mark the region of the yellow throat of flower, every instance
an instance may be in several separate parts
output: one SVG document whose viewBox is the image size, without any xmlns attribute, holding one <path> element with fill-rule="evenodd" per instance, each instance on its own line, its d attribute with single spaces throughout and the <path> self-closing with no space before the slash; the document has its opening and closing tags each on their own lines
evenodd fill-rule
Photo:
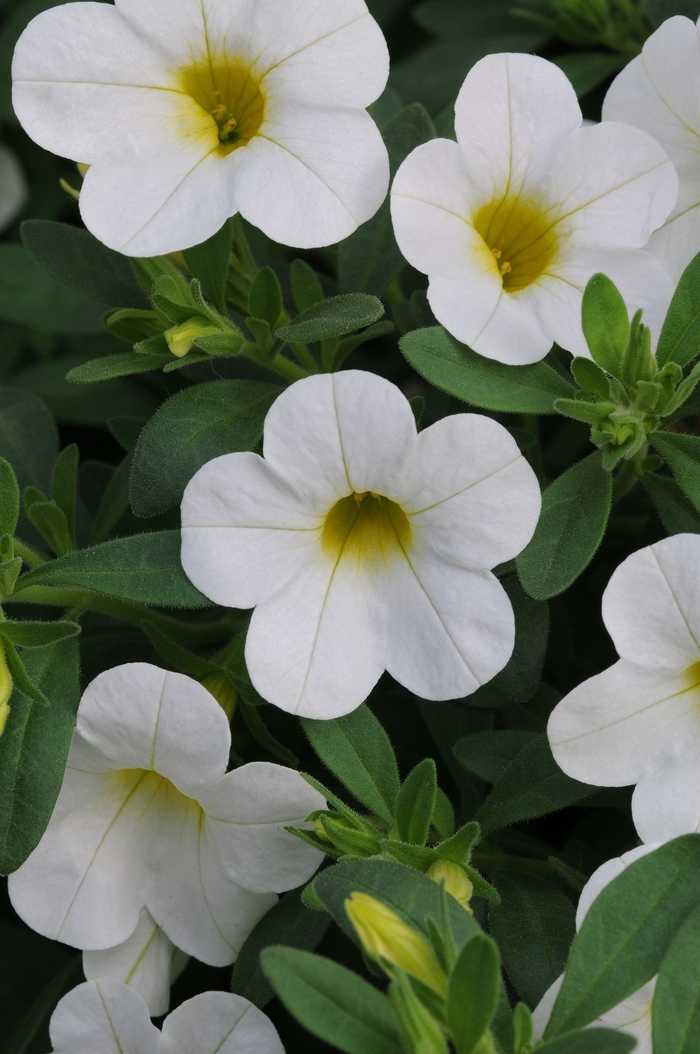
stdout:
<svg viewBox="0 0 700 1054">
<path fill-rule="evenodd" d="M 211 120 L 212 131 L 218 139 L 218 153 L 225 155 L 247 144 L 259 131 L 265 117 L 265 99 L 259 83 L 247 66 L 237 60 L 212 64 L 207 62 L 181 69 L 179 77 L 183 92 L 191 98 Z"/>
<path fill-rule="evenodd" d="M 495 264 L 501 276 L 504 292 L 513 293 L 526 288 L 539 280 L 555 261 L 561 246 L 561 235 L 557 231 L 555 220 L 545 205 L 532 200 L 515 197 L 497 200 L 481 207 L 474 216 L 471 224 L 484 241 L 484 269 L 492 270 Z"/>
<path fill-rule="evenodd" d="M 370 492 L 351 494 L 341 499 L 329 510 L 322 529 L 321 542 L 324 549 L 335 560 L 352 559 L 360 563 L 380 561 L 386 564 L 393 558 L 403 555 L 411 547 L 412 531 L 408 518 L 400 505 L 381 495 Z"/>
</svg>

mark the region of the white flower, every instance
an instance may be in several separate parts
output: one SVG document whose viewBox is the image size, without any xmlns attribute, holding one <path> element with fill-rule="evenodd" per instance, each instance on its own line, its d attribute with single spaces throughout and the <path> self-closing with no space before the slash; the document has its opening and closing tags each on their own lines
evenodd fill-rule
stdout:
<svg viewBox="0 0 700 1054">
<path fill-rule="evenodd" d="M 622 121 L 648 132 L 662 145 L 675 165 L 680 183 L 677 203 L 666 223 L 651 236 L 647 249 L 661 260 L 673 279 L 677 281 L 685 267 L 700 250 L 700 44 L 698 29 L 690 19 L 679 15 L 666 20 L 645 43 L 642 54 L 633 59 L 615 79 L 605 99 L 603 113 L 604 120 Z"/>
<path fill-rule="evenodd" d="M 603 595 L 602 617 L 621 658 L 614 666 L 580 684 L 556 706 L 549 720 L 548 736 L 555 759 L 567 774 L 586 783 L 602 786 L 637 785 L 632 800 L 633 821 L 644 842 L 663 841 L 700 828 L 700 771 L 697 764 L 700 742 L 700 534 L 677 534 L 632 554 L 615 571 Z"/>
<path fill-rule="evenodd" d="M 277 241 L 300 247 L 326 245 L 344 238 L 373 215 L 385 198 L 389 179 L 388 156 L 377 127 L 364 109 L 380 95 L 388 77 L 388 53 L 382 33 L 360 0 L 118 0 L 115 4 L 71 3 L 45 11 L 32 21 L 19 40 L 13 62 L 13 105 L 24 128 L 44 149 L 89 165 L 79 203 L 85 225 L 104 243 L 128 255 L 149 256 L 186 248 L 212 236 L 236 211 Z"/>
<path fill-rule="evenodd" d="M 626 1032 L 637 1039 L 635 1054 L 652 1054 L 652 1003 L 656 982 L 655 976 L 651 981 L 616 1006 L 599 1017 L 587 1027 L 606 1027 Z M 631 863 L 657 848 L 658 844 L 641 846 L 608 861 L 596 870 L 582 890 L 576 914 L 576 930 L 580 929 L 588 909 L 605 886 L 626 869 Z M 563 981 L 563 974 L 547 990 L 533 1013 L 534 1041 L 541 1039 Z"/>
<path fill-rule="evenodd" d="M 238 452 L 209 461 L 189 482 L 182 504 L 182 562 L 188 577 L 219 605 L 255 609 L 247 636 L 246 657 L 253 684 L 264 697 L 287 711 L 315 718 L 334 718 L 354 709 L 365 699 L 385 668 L 405 687 L 426 699 L 449 699 L 469 694 L 503 668 L 514 647 L 514 618 L 506 593 L 489 569 L 515 556 L 532 537 L 541 506 L 537 479 L 508 432 L 490 418 L 465 413 L 447 417 L 418 434 L 409 403 L 395 386 L 372 373 L 349 371 L 304 379 L 291 386 L 276 400 L 265 421 L 264 456 Z"/>
<path fill-rule="evenodd" d="M 581 113 L 574 90 L 562 71 L 546 60 L 523 54 L 498 54 L 481 59 L 468 74 L 454 107 L 457 142 L 437 139 L 418 147 L 400 167 L 392 188 L 392 215 L 398 244 L 411 265 L 430 276 L 428 296 L 434 314 L 452 335 L 484 356 L 509 364 L 531 363 L 545 357 L 554 341 L 577 355 L 588 355 L 580 321 L 582 294 L 589 278 L 601 270 L 613 279 L 629 303 L 645 310 L 645 321 L 657 335 L 672 292 L 671 280 L 657 261 L 641 250 L 653 230 L 664 222 L 676 200 L 677 178 L 665 151 L 649 136 L 632 127 L 611 123 L 581 128 Z"/>
<path fill-rule="evenodd" d="M 143 907 L 175 946 L 213 966 L 231 963 L 255 923 L 277 901 L 275 894 L 307 881 L 321 862 L 321 854 L 283 830 L 284 824 L 300 824 L 308 813 L 326 804 L 297 772 L 269 763 L 252 763 L 225 774 L 230 748 L 229 722 L 220 706 L 200 684 L 178 673 L 169 673 L 148 664 L 133 663 L 101 673 L 88 687 L 81 701 L 64 783 L 49 826 L 35 851 L 9 881 L 12 904 L 26 923 L 44 935 L 87 950 L 113 949 L 129 939 L 143 920 Z"/>
<path fill-rule="evenodd" d="M 26 201 L 28 190 L 23 170 L 14 152 L 5 145 L 0 145 L 0 231 L 8 226 L 21 210 Z"/>
<path fill-rule="evenodd" d="M 196 1054 L 284 1054 L 284 1049 L 274 1026 L 266 1015 L 246 999 L 222 991 L 206 992 L 183 1003 L 163 1022 L 162 1032 L 151 1023 L 147 1006 L 138 994 L 128 987 L 111 978 L 99 978 L 79 985 L 60 1000 L 52 1016 L 49 1028 L 54 1054 Z"/>
</svg>

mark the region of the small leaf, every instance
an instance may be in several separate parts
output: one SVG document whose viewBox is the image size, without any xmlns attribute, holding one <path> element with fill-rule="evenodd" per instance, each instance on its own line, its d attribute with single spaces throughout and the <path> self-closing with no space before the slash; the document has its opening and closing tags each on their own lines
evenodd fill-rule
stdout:
<svg viewBox="0 0 700 1054">
<path fill-rule="evenodd" d="M 240 712 L 245 724 L 255 741 L 271 754 L 286 765 L 292 768 L 299 768 L 299 759 L 291 750 L 275 738 L 264 723 L 257 707 L 241 699 L 239 703 Z"/>
<path fill-rule="evenodd" d="M 20 509 L 20 495 L 18 483 L 13 468 L 7 460 L 0 458 L 0 536 L 5 535 L 14 536 Z"/>
<path fill-rule="evenodd" d="M 629 318 L 626 306 L 622 297 L 614 283 L 605 275 L 598 273 L 590 279 L 584 292 L 582 304 L 582 322 L 584 334 L 593 359 L 604 370 L 614 377 L 620 377 L 625 352 L 630 334 Z"/>
<path fill-rule="evenodd" d="M 666 532 L 669 535 L 681 533 L 700 533 L 700 515 L 684 494 L 674 479 L 654 473 L 642 476 L 642 483 L 652 500 Z"/>
<path fill-rule="evenodd" d="M 555 399 L 573 397 L 575 390 L 561 375 L 543 362 L 525 366 L 506 365 L 479 355 L 453 338 L 441 327 L 411 331 L 400 340 L 400 347 L 406 359 L 420 375 L 438 388 L 472 405 L 491 410 L 532 414 L 554 413 Z"/>
<path fill-rule="evenodd" d="M 222 228 L 205 242 L 182 251 L 185 261 L 193 276 L 200 281 L 203 294 L 216 308 L 221 314 L 226 315 L 226 304 L 225 291 L 233 238 L 233 225 L 231 219 L 227 219 Z"/>
<path fill-rule="evenodd" d="M 282 292 L 279 280 L 273 269 L 268 266 L 261 269 L 254 278 L 249 295 L 249 314 L 254 318 L 267 322 L 272 331 L 278 325 L 283 308 Z"/>
<path fill-rule="evenodd" d="M 150 372 L 161 369 L 173 360 L 172 354 L 164 350 L 160 352 L 141 354 L 130 352 L 114 355 L 105 356 L 84 363 L 71 369 L 66 376 L 67 381 L 77 384 L 84 384 L 95 383 L 120 377 Z"/>
<path fill-rule="evenodd" d="M 600 452 L 596 451 L 566 471 L 544 491 L 540 518 L 533 538 L 515 561 L 521 582 L 530 595 L 540 600 L 555 596 L 567 589 L 586 568 L 597 551 L 605 531 L 610 512 L 612 497 L 612 478 L 602 467 Z"/>
<path fill-rule="evenodd" d="M 611 390 L 610 380 L 606 374 L 594 361 L 581 357 L 577 357 L 572 360 L 571 371 L 578 384 L 585 390 L 597 394 L 604 399 L 609 399 Z"/>
<path fill-rule="evenodd" d="M 467 941 L 461 951 L 450 976 L 447 1003 L 447 1019 L 457 1054 L 471 1054 L 488 1028 L 497 1006 L 500 986 L 500 957 L 496 943 L 484 934 L 479 934 Z"/>
<path fill-rule="evenodd" d="M 0 624 L 0 636 L 18 647 L 29 648 L 43 647 L 69 639 L 79 634 L 81 630 L 80 625 L 74 622 L 63 620 L 59 620 L 51 622 L 3 620 Z"/>
<path fill-rule="evenodd" d="M 324 292 L 316 272 L 303 259 L 295 259 L 292 263 L 290 269 L 290 283 L 295 305 L 299 314 L 303 314 L 307 310 L 324 300 Z"/>
<path fill-rule="evenodd" d="M 509 764 L 523 748 L 536 740 L 538 733 L 516 729 L 508 729 L 474 733 L 458 740 L 453 749 L 454 756 L 464 768 L 490 783 L 495 783 L 501 779 Z"/>
<path fill-rule="evenodd" d="M 103 493 L 95 519 L 92 543 L 97 544 L 103 542 L 114 529 L 129 509 L 129 480 L 133 457 L 130 453 L 114 471 Z"/>
<path fill-rule="evenodd" d="M 55 464 L 52 477 L 52 497 L 65 516 L 70 538 L 74 548 L 75 540 L 75 511 L 78 480 L 79 450 L 77 444 L 71 444 L 62 451 Z"/>
<path fill-rule="evenodd" d="M 656 361 L 660 367 L 671 361 L 683 367 L 700 353 L 700 252 L 688 265 L 682 275 L 672 299 L 660 335 L 656 352 Z"/>
<path fill-rule="evenodd" d="M 378 298 L 362 293 L 351 293 L 330 298 L 310 308 L 291 323 L 277 330 L 276 337 L 290 343 L 306 343 L 319 341 L 345 335 L 379 320 L 384 313 L 384 308 Z"/>
<path fill-rule="evenodd" d="M 395 815 L 397 830 L 401 839 L 410 844 L 423 846 L 427 840 L 432 816 L 434 811 L 437 791 L 437 771 L 433 758 L 426 758 L 414 767 L 402 785 L 396 800 Z"/>
<path fill-rule="evenodd" d="M 653 445 L 668 463 L 680 488 L 696 510 L 700 512 L 700 437 L 696 436 L 667 432 L 654 432 L 650 438 Z"/>
</svg>

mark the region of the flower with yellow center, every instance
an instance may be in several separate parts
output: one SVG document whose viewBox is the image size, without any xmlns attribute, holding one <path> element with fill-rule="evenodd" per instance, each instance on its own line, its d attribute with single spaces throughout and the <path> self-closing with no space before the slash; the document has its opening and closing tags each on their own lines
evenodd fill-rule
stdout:
<svg viewBox="0 0 700 1054">
<path fill-rule="evenodd" d="M 214 966 L 232 963 L 253 926 L 277 900 L 276 894 L 309 880 L 323 856 L 285 831 L 285 824 L 303 825 L 304 817 L 326 803 L 295 771 L 270 763 L 251 763 L 226 773 L 230 747 L 229 722 L 221 706 L 198 681 L 145 664 L 135 662 L 101 673 L 87 688 L 81 700 L 65 778 L 51 821 L 37 848 L 10 880 L 10 895 L 17 913 L 37 932 L 90 952 L 112 952 L 87 962 L 133 983 L 156 1005 L 169 981 L 173 946 Z M 142 978 L 134 970 L 140 947 L 144 955 L 153 939 L 159 943 Z"/>
<path fill-rule="evenodd" d="M 418 434 L 410 404 L 396 387 L 373 373 L 346 371 L 333 375 L 319 375 L 294 383 L 275 401 L 265 421 L 263 456 L 247 452 L 227 454 L 208 463 L 190 480 L 182 502 L 182 564 L 190 580 L 213 601 L 227 607 L 254 608 L 246 642 L 246 661 L 253 684 L 267 700 L 292 713 L 320 719 L 339 717 L 360 705 L 386 668 L 405 687 L 426 699 L 453 699 L 473 692 L 503 668 L 513 651 L 514 621 L 510 600 L 490 569 L 520 553 L 534 532 L 542 499 L 536 477 L 507 430 L 490 418 L 465 413 L 447 417 Z"/>
<path fill-rule="evenodd" d="M 575 354 L 589 357 L 580 322 L 583 290 L 593 273 L 604 272 L 616 282 L 627 301 L 644 308 L 645 322 L 657 333 L 673 290 L 670 278 L 655 259 L 642 250 L 654 229 L 661 226 L 674 205 L 678 187 L 676 174 L 663 148 L 644 132 L 614 122 L 583 128 L 581 111 L 571 84 L 556 65 L 526 54 L 498 54 L 481 59 L 468 74 L 455 106 L 456 142 L 438 138 L 415 149 L 399 169 L 392 188 L 392 216 L 398 244 L 411 265 L 430 276 L 428 298 L 435 316 L 453 336 L 484 356 L 509 364 L 531 363 L 545 357 L 554 341 Z"/>
<path fill-rule="evenodd" d="M 557 704 L 549 720 L 548 735 L 555 760 L 569 776 L 596 786 L 636 786 L 632 801 L 633 821 L 644 842 L 661 841 L 700 829 L 700 618 L 700 535 L 679 533 L 632 554 L 615 571 L 603 596 L 602 617 L 621 658 L 614 666 L 580 684 Z"/>
<path fill-rule="evenodd" d="M 389 179 L 388 155 L 378 130 L 365 108 L 381 94 L 389 74 L 388 52 L 382 33 L 361 0 L 116 0 L 115 5 L 70 2 L 39 14 L 20 37 L 13 61 L 13 106 L 27 133 L 45 149 L 89 165 L 79 198 L 84 224 L 104 243 L 130 256 L 151 256 L 176 251 L 203 242 L 237 212 L 278 242 L 299 247 L 327 245 L 345 238 L 376 212 L 386 195 Z"/>
</svg>

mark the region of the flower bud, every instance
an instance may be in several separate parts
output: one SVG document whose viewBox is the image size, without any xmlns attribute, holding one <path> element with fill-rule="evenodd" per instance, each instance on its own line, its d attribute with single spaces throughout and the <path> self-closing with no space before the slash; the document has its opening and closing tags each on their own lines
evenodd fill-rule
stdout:
<svg viewBox="0 0 700 1054">
<path fill-rule="evenodd" d="M 207 324 L 196 318 L 193 318 L 182 324 L 171 328 L 164 333 L 169 348 L 173 355 L 179 358 L 184 357 L 192 349 L 195 338 L 221 332 L 215 327 Z"/>
<path fill-rule="evenodd" d="M 230 721 L 233 716 L 238 694 L 236 690 L 225 673 L 222 671 L 217 671 L 206 675 L 201 682 L 202 684 L 219 703 Z"/>
<path fill-rule="evenodd" d="M 359 937 L 365 951 L 369 957 L 377 961 L 385 960 L 389 964 L 395 965 L 414 976 L 441 994 L 447 994 L 447 976 L 439 964 L 433 950 L 425 938 L 404 922 L 383 903 L 368 895 L 360 892 L 353 892 L 345 902 L 345 909 Z"/>
<path fill-rule="evenodd" d="M 416 1054 L 447 1054 L 447 1045 L 443 1031 L 426 1007 L 422 1004 L 413 990 L 405 975 L 400 975 L 390 989 L 389 994 L 396 1010 L 402 1035 L 405 1041 L 405 1047 Z"/>
<path fill-rule="evenodd" d="M 458 864 L 444 860 L 439 860 L 428 869 L 427 875 L 436 882 L 444 884 L 446 891 L 454 897 L 469 913 L 473 913 L 470 904 L 470 899 L 473 894 L 473 885 L 463 869 Z"/>
<path fill-rule="evenodd" d="M 11 675 L 8 668 L 2 644 L 0 644 L 0 736 L 3 734 L 10 711 L 9 700 L 12 693 L 13 683 Z"/>
</svg>

